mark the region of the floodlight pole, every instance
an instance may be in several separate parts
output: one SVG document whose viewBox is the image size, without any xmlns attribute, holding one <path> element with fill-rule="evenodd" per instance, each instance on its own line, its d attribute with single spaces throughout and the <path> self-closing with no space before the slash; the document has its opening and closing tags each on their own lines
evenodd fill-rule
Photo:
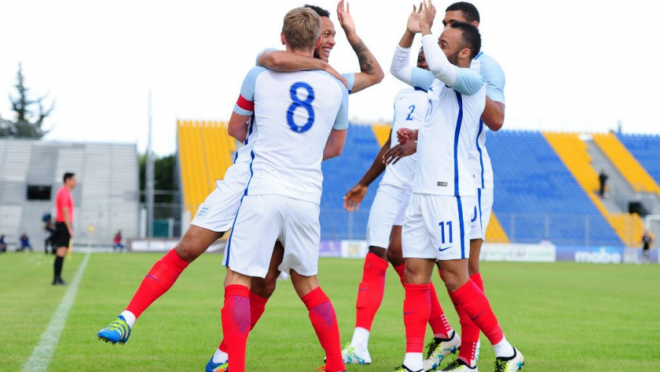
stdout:
<svg viewBox="0 0 660 372">
<path fill-rule="evenodd" d="M 154 162 L 152 150 L 152 100 L 151 89 L 149 90 L 148 109 L 148 138 L 146 160 L 146 193 L 147 215 L 147 238 L 153 237 L 154 207 Z"/>
</svg>

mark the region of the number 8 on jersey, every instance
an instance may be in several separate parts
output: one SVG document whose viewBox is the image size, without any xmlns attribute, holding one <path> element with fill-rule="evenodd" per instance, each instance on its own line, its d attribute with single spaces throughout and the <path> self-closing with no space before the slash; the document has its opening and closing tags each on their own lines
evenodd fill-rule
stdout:
<svg viewBox="0 0 660 372">
<path fill-rule="evenodd" d="M 303 133 L 309 130 L 313 126 L 315 119 L 315 113 L 312 105 L 311 105 L 315 98 L 314 89 L 308 84 L 304 82 L 297 82 L 290 86 L 290 97 L 293 102 L 289 107 L 287 111 L 287 122 L 292 131 L 299 133 Z M 308 118 L 306 124 L 302 126 L 297 125 L 294 119 L 295 110 L 300 108 L 306 110 L 308 114 Z M 307 91 L 307 97 L 303 100 L 299 100 L 298 91 L 301 88 Z"/>
</svg>

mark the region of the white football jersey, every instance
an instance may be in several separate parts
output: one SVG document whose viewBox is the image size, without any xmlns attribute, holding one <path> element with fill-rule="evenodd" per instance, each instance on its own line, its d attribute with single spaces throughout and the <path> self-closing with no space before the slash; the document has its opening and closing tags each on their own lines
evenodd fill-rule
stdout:
<svg viewBox="0 0 660 372">
<path fill-rule="evenodd" d="M 448 87 L 439 80 L 435 80 L 428 92 L 429 106 L 425 122 L 419 132 L 418 141 L 418 159 L 413 190 L 414 193 L 453 196 L 476 196 L 476 187 L 468 159 L 469 153 L 475 145 L 480 118 L 485 107 L 486 84 L 474 95 L 464 95 Z"/>
<path fill-rule="evenodd" d="M 399 144 L 396 132 L 401 128 L 408 128 L 414 130 L 420 129 L 421 126 L 425 119 L 428 107 L 428 98 L 425 90 L 416 87 L 403 89 L 397 93 L 394 103 L 394 117 L 392 125 L 391 142 L 391 149 Z M 417 154 L 412 155 L 402 158 L 395 164 L 388 165 L 380 185 L 390 185 L 412 190 L 417 160 Z"/>
<path fill-rule="evenodd" d="M 478 188 L 494 188 L 494 176 L 490 158 L 486 146 L 486 135 L 487 127 L 480 119 L 476 145 L 470 154 L 470 166 L 473 172 Z M 503 71 L 497 61 L 482 52 L 480 52 L 472 61 L 471 68 L 479 73 L 487 81 L 487 95 L 492 101 L 505 103 L 504 93 L 505 77 Z"/>
<path fill-rule="evenodd" d="M 253 115 L 252 125 L 258 134 L 258 140 L 253 140 L 250 152 L 252 174 L 244 195 L 281 195 L 320 204 L 323 177 L 321 167 L 324 148 L 332 129 L 343 130 L 348 129 L 348 93 L 343 84 L 327 73 L 320 71 L 309 71 L 282 73 L 269 70 L 262 67 L 254 67 L 244 81 L 235 111 L 242 115 Z"/>
</svg>

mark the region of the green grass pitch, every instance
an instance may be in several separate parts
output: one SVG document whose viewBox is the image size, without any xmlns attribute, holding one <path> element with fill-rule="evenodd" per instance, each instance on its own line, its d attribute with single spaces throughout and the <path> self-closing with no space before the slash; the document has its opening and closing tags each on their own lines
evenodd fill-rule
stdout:
<svg viewBox="0 0 660 372">
<path fill-rule="evenodd" d="M 482 270 L 487 293 L 508 339 L 524 353 L 527 361 L 523 371 L 547 372 L 564 371 L 660 371 L 660 265 L 600 265 L 565 263 L 540 264 L 482 262 Z M 136 324 L 129 342 L 123 346 L 115 346 L 98 341 L 95 334 L 123 310 L 140 282 L 160 254 L 93 254 L 47 371 L 202 371 L 221 339 L 220 311 L 223 300 L 222 282 L 224 274 L 220 255 L 205 255 L 187 269 L 173 288 L 142 315 Z M 0 255 L 0 309 L 2 336 L 0 343 L 0 371 L 19 371 L 38 343 L 67 287 L 51 287 L 52 257 L 34 253 Z M 322 364 L 324 353 L 317 341 L 305 308 L 288 282 L 281 282 L 266 308 L 266 312 L 248 340 L 247 371 L 313 371 Z M 348 371 L 390 371 L 402 362 L 405 349 L 405 337 L 402 316 L 403 290 L 394 271 L 389 270 L 385 298 L 373 326 L 369 347 L 374 364 L 367 366 L 348 366 Z M 349 342 L 354 324 L 356 291 L 361 277 L 362 260 L 320 259 L 320 282 L 336 308 L 343 344 Z M 479 366 L 482 371 L 492 371 L 494 356 L 488 341 L 482 335 L 482 351 Z M 439 289 L 440 300 L 452 325 L 459 328 L 458 320 L 444 289 Z M 75 253 L 73 260 L 65 261 L 64 278 L 71 280 L 84 255 Z M 442 288 L 437 275 L 434 279 L 437 288 Z"/>
</svg>

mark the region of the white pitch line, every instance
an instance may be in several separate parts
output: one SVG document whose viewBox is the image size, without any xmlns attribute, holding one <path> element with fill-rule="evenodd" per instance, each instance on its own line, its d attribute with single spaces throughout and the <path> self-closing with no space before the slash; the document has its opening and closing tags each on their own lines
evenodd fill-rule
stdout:
<svg viewBox="0 0 660 372">
<path fill-rule="evenodd" d="M 70 310 L 76 297 L 79 285 L 88 262 L 90 258 L 90 253 L 87 253 L 84 259 L 80 265 L 63 299 L 53 315 L 47 328 L 43 334 L 39 343 L 35 348 L 31 356 L 23 366 L 21 372 L 41 372 L 46 371 L 48 367 L 58 343 L 60 337 L 63 330 Z"/>
</svg>

